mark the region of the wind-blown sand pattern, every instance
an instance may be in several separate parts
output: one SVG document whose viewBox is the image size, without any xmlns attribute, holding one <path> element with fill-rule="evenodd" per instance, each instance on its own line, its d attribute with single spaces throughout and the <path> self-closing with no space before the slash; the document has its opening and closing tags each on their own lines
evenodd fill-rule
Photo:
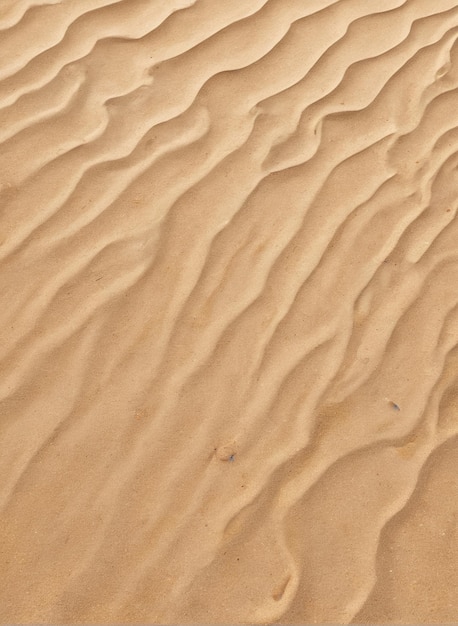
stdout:
<svg viewBox="0 0 458 626">
<path fill-rule="evenodd" d="M 1 578 L 0 621 L 84 623 L 183 622 L 269 623 L 454 622 L 458 620 L 458 474 L 458 4 L 454 0 L 4 0 L 0 4 L 1 410 L 0 433 Z"/>
</svg>

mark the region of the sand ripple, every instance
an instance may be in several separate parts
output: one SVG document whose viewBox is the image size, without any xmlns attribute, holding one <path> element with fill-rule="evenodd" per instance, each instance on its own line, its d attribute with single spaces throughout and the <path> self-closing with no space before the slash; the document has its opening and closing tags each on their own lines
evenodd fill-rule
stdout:
<svg viewBox="0 0 458 626">
<path fill-rule="evenodd" d="M 228 0 L 3 0 L 0 9 L 0 290 L 2 294 L 0 372 L 1 622 L 160 622 L 451 622 L 458 612 L 456 468 L 458 460 L 458 251 L 458 8 L 455 0 Z"/>
</svg>

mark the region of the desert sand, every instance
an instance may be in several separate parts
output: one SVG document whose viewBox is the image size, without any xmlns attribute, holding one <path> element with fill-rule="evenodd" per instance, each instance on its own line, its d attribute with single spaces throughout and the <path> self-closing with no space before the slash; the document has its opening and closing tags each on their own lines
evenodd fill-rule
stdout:
<svg viewBox="0 0 458 626">
<path fill-rule="evenodd" d="M 458 622 L 458 42 L 458 3 L 450 0 L 0 0 L 0 316 L 0 623 L 367 623 Z"/>
</svg>

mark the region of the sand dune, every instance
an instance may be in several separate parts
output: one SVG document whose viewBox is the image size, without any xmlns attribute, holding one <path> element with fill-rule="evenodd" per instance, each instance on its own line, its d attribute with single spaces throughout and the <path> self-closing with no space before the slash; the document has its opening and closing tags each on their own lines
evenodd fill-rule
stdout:
<svg viewBox="0 0 458 626">
<path fill-rule="evenodd" d="M 0 4 L 0 242 L 1 554 L 0 621 L 20 623 L 363 623 L 453 622 L 458 619 L 458 510 L 456 469 L 458 461 L 458 5 L 453 0 L 4 0 Z"/>
</svg>

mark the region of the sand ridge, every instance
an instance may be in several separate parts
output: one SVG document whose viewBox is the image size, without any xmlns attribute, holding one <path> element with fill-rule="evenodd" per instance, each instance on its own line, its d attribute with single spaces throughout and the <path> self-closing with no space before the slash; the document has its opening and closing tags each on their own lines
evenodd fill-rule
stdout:
<svg viewBox="0 0 458 626">
<path fill-rule="evenodd" d="M 1 623 L 400 623 L 457 621 L 457 507 L 456 503 L 458 282 L 457 232 L 458 184 L 458 8 L 454 0 L 169 0 L 3 0 L 0 4 L 0 294 L 0 445 Z"/>
</svg>

